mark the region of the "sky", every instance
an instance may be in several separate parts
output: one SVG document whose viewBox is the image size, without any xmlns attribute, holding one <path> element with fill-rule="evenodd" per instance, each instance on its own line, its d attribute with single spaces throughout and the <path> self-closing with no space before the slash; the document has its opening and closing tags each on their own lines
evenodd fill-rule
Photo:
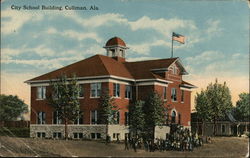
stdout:
<svg viewBox="0 0 250 158">
<path fill-rule="evenodd" d="M 192 107 L 194 107 L 194 96 L 217 78 L 219 83 L 226 82 L 231 92 L 233 104 L 238 100 L 238 95 L 243 92 L 249 92 L 249 5 L 247 1 L 239 0 L 215 0 L 213 1 L 205 0 L 104 0 L 7 0 L 1 0 L 1 94 L 8 94 L 17 95 L 29 105 L 30 103 L 30 87 L 24 81 L 97 54 L 106 54 L 103 47 L 110 38 L 117 36 L 123 39 L 129 48 L 126 54 L 126 61 L 134 61 L 167 58 L 171 57 L 171 36 L 173 31 L 186 37 L 185 45 L 174 41 L 174 57 L 179 57 L 189 74 L 183 77 L 185 80 L 199 87 L 192 92 Z M 85 8 L 88 10 L 66 10 L 65 6 L 72 8 L 72 6 Z M 49 10 L 42 9 L 42 6 L 50 7 L 62 7 L 62 10 L 57 9 Z M 39 7 L 39 10 L 28 10 L 23 8 L 26 7 Z M 90 10 L 91 6 L 96 10 Z M 18 6 L 22 9 L 17 10 Z"/>
</svg>

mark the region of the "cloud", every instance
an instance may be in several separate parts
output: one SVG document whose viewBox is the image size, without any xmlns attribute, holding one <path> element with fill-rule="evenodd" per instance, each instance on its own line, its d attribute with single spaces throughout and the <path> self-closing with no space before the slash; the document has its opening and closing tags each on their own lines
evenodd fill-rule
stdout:
<svg viewBox="0 0 250 158">
<path fill-rule="evenodd" d="M 55 34 L 59 33 L 55 28 L 51 27 L 47 29 L 46 33 L 49 34 Z"/>
<path fill-rule="evenodd" d="M 69 12 L 65 14 L 64 15 L 64 16 L 74 20 L 76 22 L 81 25 L 85 27 L 89 27 L 94 28 L 99 27 L 105 25 L 110 25 L 114 23 L 123 24 L 128 22 L 129 21 L 120 14 L 110 13 L 109 13 L 98 15 L 93 16 L 89 18 L 83 18 L 80 16 L 75 12 Z"/>
<path fill-rule="evenodd" d="M 154 40 L 156 41 L 142 43 L 140 44 L 128 44 L 129 48 L 133 51 L 139 54 L 141 54 L 148 55 L 150 52 L 151 48 L 157 46 L 170 47 L 171 45 L 171 43 L 169 42 L 167 42 L 163 40 Z"/>
<path fill-rule="evenodd" d="M 71 38 L 75 38 L 79 40 L 89 39 L 93 39 L 100 43 L 102 40 L 96 33 L 80 33 L 72 30 L 68 30 L 64 32 L 63 35 L 66 36 L 70 37 Z"/>
<path fill-rule="evenodd" d="M 126 61 L 131 62 L 138 61 L 151 60 L 157 59 L 159 58 L 151 57 L 139 57 L 135 58 L 130 58 L 126 59 Z"/>
<path fill-rule="evenodd" d="M 53 56 L 57 53 L 55 51 L 49 48 L 44 45 L 40 45 L 34 48 L 26 48 L 25 44 L 24 46 L 21 47 L 17 49 L 9 48 L 1 48 L 2 60 L 4 60 L 11 59 L 11 58 L 21 54 L 24 54 L 28 52 L 32 52 L 42 57 L 49 56 Z"/>
<path fill-rule="evenodd" d="M 48 19 L 53 20 L 59 17 L 65 17 L 71 19 L 69 20 L 74 20 L 75 23 L 80 24 L 83 28 L 87 28 L 91 31 L 85 32 L 81 32 L 73 30 L 64 30 L 59 32 L 56 28 L 50 27 L 44 32 L 49 35 L 54 34 L 62 36 L 65 38 L 77 39 L 79 41 L 87 39 L 94 39 L 97 43 L 101 43 L 103 40 L 96 32 L 95 28 L 106 26 L 113 26 L 113 24 L 119 24 L 127 27 L 134 31 L 151 29 L 167 37 L 171 37 L 171 34 L 174 30 L 179 29 L 192 30 L 196 30 L 197 28 L 194 21 L 190 20 L 186 20 L 177 18 L 166 19 L 162 18 L 154 19 L 147 16 L 142 17 L 133 21 L 130 20 L 124 17 L 124 15 L 116 13 L 109 13 L 98 15 L 92 16 L 88 18 L 84 18 L 74 11 L 69 11 L 65 12 L 57 12 L 53 15 L 48 17 Z M 20 19 L 24 16 L 25 18 L 21 21 L 19 21 L 16 28 L 19 28 L 27 22 L 35 19 L 40 21 L 47 12 L 40 14 L 32 14 L 29 12 L 13 12 L 8 10 L 4 12 L 11 12 L 11 14 L 5 13 L 4 17 L 8 17 L 13 20 L 4 22 L 4 27 L 5 32 L 10 32 L 14 30 L 5 26 L 10 25 L 14 22 L 15 18 Z M 153 46 L 158 46 L 171 47 L 170 43 L 157 37 L 156 41 L 152 41 L 140 44 L 133 44 L 131 45 L 134 52 L 141 54 L 148 54 Z M 188 47 L 188 45 L 176 45 L 175 49 L 181 49 Z M 49 52 L 44 51 L 48 56 Z M 194 43 L 193 41 L 189 43 Z"/>
<path fill-rule="evenodd" d="M 166 36 L 171 37 L 171 33 L 175 30 L 180 28 L 185 29 L 196 30 L 197 28 L 194 21 L 190 20 L 186 20 L 177 18 L 165 19 L 166 18 L 153 19 L 147 16 L 144 16 L 134 21 L 130 21 L 130 20 L 124 17 L 124 15 L 116 13 L 109 13 L 93 16 L 89 18 L 83 18 L 74 12 L 70 12 L 66 14 L 64 14 L 64 16 L 74 20 L 77 23 L 84 27 L 88 27 L 95 28 L 103 26 L 112 26 L 114 23 L 124 25 L 122 26 L 127 26 L 133 31 L 149 29 L 152 29 Z"/>
<path fill-rule="evenodd" d="M 205 32 L 208 34 L 206 35 L 210 35 L 211 36 L 212 35 L 217 36 L 219 36 L 217 35 L 221 33 L 223 29 L 219 27 L 220 21 L 218 20 L 208 19 L 210 20 L 206 20 L 208 21 L 206 22 L 208 26 L 207 30 Z"/>
<path fill-rule="evenodd" d="M 6 60 L 11 59 L 11 56 L 15 56 L 21 53 L 20 52 L 18 49 L 6 48 L 1 48 L 1 60 Z"/>
<path fill-rule="evenodd" d="M 216 61 L 221 59 L 226 56 L 221 52 L 217 51 L 213 51 L 209 50 L 210 51 L 205 51 L 199 55 L 192 57 L 188 57 L 185 59 L 184 60 L 189 64 L 193 64 L 194 62 L 197 66 L 199 64 L 203 64 L 208 62 L 212 62 L 216 60 Z"/>
<path fill-rule="evenodd" d="M 79 56 L 76 56 L 72 57 L 65 57 L 49 59 L 32 59 L 28 60 L 22 59 L 14 59 L 2 60 L 2 63 L 7 64 L 18 64 L 31 65 L 38 68 L 42 67 L 48 69 L 56 69 L 64 66 L 66 66 L 62 64 L 62 62 L 73 63 L 71 62 L 76 61 L 84 58 L 79 58 Z"/>
<path fill-rule="evenodd" d="M 207 76 L 232 76 L 236 75 L 243 76 L 247 75 L 249 70 L 249 58 L 248 54 L 240 53 L 226 53 L 226 54 L 219 51 L 206 51 L 197 56 L 192 57 L 188 57 L 184 59 L 184 62 L 187 63 L 186 67 L 189 72 L 191 77 L 193 74 L 197 74 Z"/>
<path fill-rule="evenodd" d="M 32 21 L 38 21 L 43 19 L 43 14 L 40 14 L 36 12 L 32 12 L 32 14 L 27 12 L 19 11 L 17 11 L 8 9 L 6 10 L 1 11 L 1 23 L 2 21 L 1 28 L 1 33 L 5 34 L 9 34 L 17 31 L 26 23 Z"/>
<path fill-rule="evenodd" d="M 90 47 L 87 48 L 89 49 L 83 50 L 84 54 L 93 54 L 91 55 L 100 54 L 105 54 L 105 50 L 99 45 L 93 45 Z"/>
<path fill-rule="evenodd" d="M 190 20 L 184 20 L 175 18 L 169 19 L 159 18 L 161 19 L 152 19 L 146 16 L 144 16 L 139 19 L 135 21 L 131 22 L 128 22 L 132 30 L 135 31 L 141 29 L 151 29 L 155 30 L 160 33 L 166 36 L 171 37 L 171 33 L 175 30 L 181 28 L 188 28 L 192 30 L 197 29 L 197 28 L 194 22 Z"/>
<path fill-rule="evenodd" d="M 62 32 L 58 32 L 55 28 L 51 28 L 51 27 L 47 29 L 46 33 L 51 34 L 55 34 L 60 35 L 65 37 L 63 38 L 70 38 L 79 40 L 79 41 L 87 39 L 92 39 L 98 42 L 99 43 L 103 42 L 102 41 L 102 38 L 100 37 L 99 36 L 97 33 L 93 32 L 79 32 L 72 30 L 65 30 Z"/>
</svg>

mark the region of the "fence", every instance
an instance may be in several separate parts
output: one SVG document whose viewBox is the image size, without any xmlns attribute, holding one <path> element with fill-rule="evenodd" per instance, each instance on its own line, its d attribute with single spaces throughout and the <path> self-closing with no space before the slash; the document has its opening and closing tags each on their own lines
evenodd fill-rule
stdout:
<svg viewBox="0 0 250 158">
<path fill-rule="evenodd" d="M 28 129 L 30 126 L 30 121 L 26 121 L 20 120 L 22 121 L 0 121 L 0 127 L 12 127 L 23 128 L 27 127 Z"/>
</svg>

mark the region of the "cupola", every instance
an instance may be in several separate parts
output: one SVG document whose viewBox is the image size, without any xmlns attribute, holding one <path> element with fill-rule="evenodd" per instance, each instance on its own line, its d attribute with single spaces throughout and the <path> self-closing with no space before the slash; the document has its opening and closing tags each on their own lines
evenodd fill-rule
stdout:
<svg viewBox="0 0 250 158">
<path fill-rule="evenodd" d="M 129 49 L 127 48 L 125 43 L 121 38 L 117 37 L 114 37 L 112 38 L 107 41 L 105 46 L 103 47 L 105 48 L 107 52 L 107 56 L 111 57 L 118 61 L 123 62 L 125 61 L 125 57 L 126 49 Z"/>
</svg>

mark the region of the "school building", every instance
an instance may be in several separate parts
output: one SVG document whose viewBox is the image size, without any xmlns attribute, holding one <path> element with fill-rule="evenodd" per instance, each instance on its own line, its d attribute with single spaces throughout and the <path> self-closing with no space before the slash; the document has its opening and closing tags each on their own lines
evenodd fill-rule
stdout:
<svg viewBox="0 0 250 158">
<path fill-rule="evenodd" d="M 126 61 L 126 52 L 128 48 L 123 40 L 118 37 L 113 37 L 107 41 L 104 47 L 107 53 L 106 56 L 98 54 L 56 70 L 26 81 L 31 87 L 31 105 L 30 128 L 30 136 L 33 137 L 59 138 L 64 136 L 64 124 L 57 116 L 57 112 L 46 102 L 46 94 L 51 90 L 50 85 L 50 80 L 58 78 L 62 73 L 67 75 L 76 74 L 82 93 L 79 94 L 80 107 L 83 114 L 78 120 L 68 125 L 69 137 L 77 139 L 82 138 L 95 139 L 106 138 L 106 125 L 99 124 L 99 112 L 98 105 L 100 96 L 103 89 L 108 89 L 110 95 L 114 97 L 114 101 L 120 110 L 116 124 L 108 125 L 108 132 L 112 140 L 119 138 L 120 140 L 124 139 L 125 135 L 129 133 L 128 122 L 128 106 L 135 100 L 144 100 L 150 91 L 156 91 L 162 98 L 164 102 L 164 106 L 170 109 L 166 115 L 166 126 L 162 128 L 156 129 L 156 135 L 163 135 L 169 132 L 169 128 L 167 124 L 171 123 L 175 124 L 179 124 L 190 129 L 191 123 L 191 91 L 195 86 L 183 80 L 183 76 L 188 74 L 179 57 L 162 59 L 131 62 Z"/>
</svg>

